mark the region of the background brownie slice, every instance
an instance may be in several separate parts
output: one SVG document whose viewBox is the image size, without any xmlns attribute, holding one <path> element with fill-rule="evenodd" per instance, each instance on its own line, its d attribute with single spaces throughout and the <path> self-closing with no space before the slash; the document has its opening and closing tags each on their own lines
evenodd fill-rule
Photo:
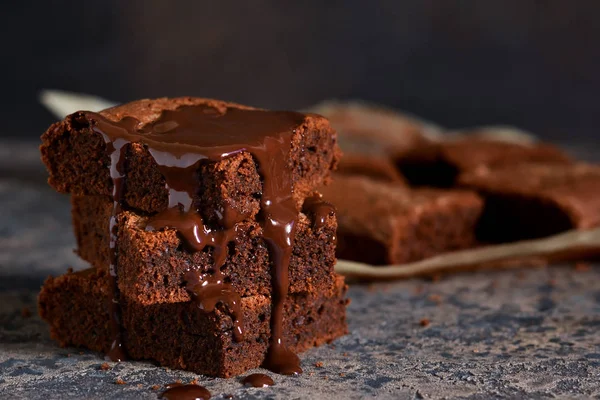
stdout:
<svg viewBox="0 0 600 400">
<path fill-rule="evenodd" d="M 539 162 L 565 164 L 571 163 L 571 159 L 559 149 L 551 145 L 540 143 L 536 144 L 514 143 L 504 141 L 474 137 L 466 137 L 460 139 L 441 141 L 443 142 L 425 144 L 408 153 L 402 153 L 396 157 L 397 165 L 401 172 L 412 185 L 419 186 L 452 187 L 460 173 L 474 170 L 478 168 L 492 168 L 520 163 L 533 162 Z"/>
<path fill-rule="evenodd" d="M 245 339 L 239 343 L 232 340 L 233 324 L 227 310 L 220 306 L 212 313 L 204 313 L 190 302 L 179 302 L 144 305 L 122 298 L 122 317 L 124 333 L 124 345 L 132 359 L 152 359 L 167 367 L 182 369 L 205 375 L 227 377 L 240 374 L 249 369 L 258 367 L 264 359 L 269 341 L 270 299 L 264 295 L 242 298 L 242 310 L 245 320 Z M 63 346 L 86 347 L 94 351 L 107 352 L 112 342 L 107 305 L 110 298 L 105 271 L 96 269 L 81 271 L 46 280 L 39 297 L 39 310 L 42 317 L 50 324 L 51 336 Z M 345 310 L 348 301 L 345 297 L 347 287 L 339 276 L 332 289 L 316 294 L 296 294 L 289 297 L 285 307 L 283 323 L 286 343 L 297 352 L 328 342 L 347 333 Z"/>
<path fill-rule="evenodd" d="M 475 244 L 475 227 L 481 212 L 483 203 L 477 194 L 468 191 L 423 189 L 415 190 L 393 184 L 373 181 L 364 177 L 335 176 L 331 185 L 322 189 L 324 199 L 334 204 L 337 210 L 338 224 L 338 257 L 375 264 L 397 264 L 415 261 L 447 251 L 467 248 Z"/>
<path fill-rule="evenodd" d="M 207 272 L 214 268 L 211 246 L 202 251 L 193 253 L 186 249 L 176 231 L 171 229 L 149 232 L 144 229 L 147 217 L 125 210 L 119 215 L 117 240 L 118 256 L 118 279 L 120 292 L 141 302 L 187 301 L 190 297 L 184 287 L 183 275 L 188 270 L 197 268 Z M 294 246 L 289 268 L 290 284 L 289 293 L 320 291 L 330 289 L 334 283 L 335 243 L 337 224 L 335 215 L 327 215 L 322 224 L 316 224 L 314 216 L 300 213 L 298 218 Z M 227 261 L 221 270 L 240 295 L 245 296 L 259 294 L 270 295 L 272 290 L 269 254 L 262 233 L 262 227 L 256 221 L 245 221 L 236 225 L 239 232 L 238 240 L 229 245 Z M 109 220 L 112 210 L 112 202 L 109 198 L 100 196 L 72 196 L 73 225 L 78 245 L 78 254 L 97 268 L 108 269 L 110 258 L 109 237 Z"/>
<path fill-rule="evenodd" d="M 340 101 L 330 100 L 313 106 L 309 110 L 324 116 L 329 120 L 338 133 L 341 150 L 345 152 L 379 156 L 405 153 L 439 136 L 441 129 L 433 124 L 383 106 L 359 101 Z"/>
<path fill-rule="evenodd" d="M 93 131 L 94 120 L 88 118 L 85 113 L 75 113 L 50 127 L 42 137 L 41 154 L 50 174 L 49 182 L 57 191 L 79 195 L 103 195 L 108 196 L 112 194 L 112 182 L 109 175 L 110 160 L 106 150 L 106 144 L 102 135 Z M 262 191 L 262 184 L 255 161 L 249 153 L 243 152 L 228 157 L 218 162 L 201 163 L 197 173 L 200 191 L 194 201 L 208 224 L 219 220 L 219 213 L 226 205 L 239 213 L 252 217 L 258 213 L 260 206 L 259 201 Z M 303 199 L 319 186 L 328 180 L 330 169 L 334 167 L 339 157 L 336 135 L 325 118 L 317 115 L 305 115 L 303 122 L 296 127 L 292 135 L 288 166 L 292 172 L 294 195 L 299 208 Z M 132 143 L 127 147 L 125 171 L 126 183 L 124 201 L 128 207 L 148 212 L 158 212 L 168 207 L 168 193 L 165 187 L 165 179 L 145 145 L 141 143 Z M 213 100 L 186 97 L 170 99 L 141 100 L 99 112 L 103 117 L 116 122 L 125 117 L 134 117 L 143 124 L 149 124 L 158 119 L 164 110 L 175 110 L 181 106 L 206 105 L 225 113 L 228 108 L 252 109 L 245 106 Z"/>
<path fill-rule="evenodd" d="M 481 240 L 496 242 L 505 242 L 536 238 L 547 236 L 571 229 L 589 229 L 600 225 L 600 167 L 586 164 L 558 165 L 552 164 L 529 163 L 488 170 L 482 169 L 461 175 L 458 183 L 462 186 L 479 191 L 485 198 L 485 207 L 478 232 Z"/>
<path fill-rule="evenodd" d="M 369 177 L 376 180 L 395 182 L 401 184 L 407 183 L 404 178 L 400 173 L 390 158 L 354 153 L 345 153 L 340 160 L 336 172 L 342 175 L 356 175 Z"/>
</svg>

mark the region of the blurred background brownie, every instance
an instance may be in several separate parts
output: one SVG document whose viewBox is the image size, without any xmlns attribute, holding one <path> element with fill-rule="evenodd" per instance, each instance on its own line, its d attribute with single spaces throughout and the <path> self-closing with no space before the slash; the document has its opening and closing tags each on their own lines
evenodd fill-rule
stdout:
<svg viewBox="0 0 600 400">
<path fill-rule="evenodd" d="M 478 235 L 482 241 L 506 242 L 543 237 L 571 229 L 588 229 L 600 226 L 600 166 L 579 163 L 568 165 L 560 164 L 526 163 L 491 169 L 480 169 L 460 175 L 458 182 L 460 186 L 478 191 L 485 199 L 485 206 L 478 231 Z"/>
<path fill-rule="evenodd" d="M 492 168 L 500 166 L 529 162 L 539 162 L 563 164 L 571 163 L 571 158 L 563 151 L 549 144 L 541 143 L 520 143 L 513 141 L 507 141 L 500 138 L 480 136 L 474 135 L 425 144 L 415 148 L 407 153 L 402 153 L 396 156 L 397 167 L 412 185 L 419 186 L 452 187 L 456 183 L 456 179 L 461 173 L 474 170 L 478 168 Z"/>
<path fill-rule="evenodd" d="M 324 199 L 336 206 L 338 219 L 338 257 L 373 264 L 398 264 L 416 261 L 445 252 L 475 246 L 475 228 L 483 206 L 482 200 L 474 192 L 454 190 L 412 189 L 401 185 L 375 181 L 362 176 L 343 176 L 335 174 L 332 185 L 322 188 Z"/>
</svg>

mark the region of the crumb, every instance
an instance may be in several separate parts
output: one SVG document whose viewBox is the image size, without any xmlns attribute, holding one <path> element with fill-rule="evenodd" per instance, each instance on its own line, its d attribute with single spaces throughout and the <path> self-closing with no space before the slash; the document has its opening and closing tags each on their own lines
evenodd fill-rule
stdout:
<svg viewBox="0 0 600 400">
<path fill-rule="evenodd" d="M 198 380 L 195 378 L 188 383 L 191 385 L 196 385 L 198 384 Z"/>
<path fill-rule="evenodd" d="M 442 301 L 442 296 L 438 294 L 431 294 L 428 299 L 433 302 L 437 304 L 440 304 Z"/>
<path fill-rule="evenodd" d="M 111 369 L 110 365 L 106 362 L 105 361 L 102 365 L 101 363 L 100 369 L 104 371 Z"/>
<path fill-rule="evenodd" d="M 591 269 L 591 265 L 589 263 L 581 262 L 577 262 L 575 265 L 575 270 L 578 272 L 586 272 L 590 270 Z"/>
<path fill-rule="evenodd" d="M 348 357 L 348 353 L 346 352 L 345 352 L 341 354 L 343 355 L 341 356 Z"/>
<path fill-rule="evenodd" d="M 153 390 L 158 390 L 160 389 L 160 385 L 154 384 L 156 385 L 152 385 L 151 388 Z"/>
<path fill-rule="evenodd" d="M 309 372 L 308 374 L 309 376 L 313 376 L 315 374 L 313 372 Z"/>
<path fill-rule="evenodd" d="M 115 382 L 115 384 L 121 385 L 125 385 L 126 383 L 123 379 L 119 378 L 117 378 Z"/>
<path fill-rule="evenodd" d="M 33 315 L 28 307 L 23 307 L 21 310 L 21 316 L 24 318 L 29 318 Z"/>
<path fill-rule="evenodd" d="M 345 376 L 345 372 L 344 374 L 343 372 L 339 374 L 340 377 L 344 377 Z"/>
<path fill-rule="evenodd" d="M 167 372 L 170 372 L 170 369 L 166 367 L 163 369 Z"/>
<path fill-rule="evenodd" d="M 315 363 L 315 367 L 320 368 L 322 368 L 324 364 L 322 364 L 324 363 L 320 361 Z"/>
<path fill-rule="evenodd" d="M 142 384 L 138 384 L 137 386 L 138 388 L 142 388 L 144 386 Z"/>
<path fill-rule="evenodd" d="M 420 320 L 419 323 L 422 327 L 426 327 L 430 325 L 430 320 L 426 318 L 424 318 Z"/>
<path fill-rule="evenodd" d="M 328 380 L 329 379 L 328 376 L 324 376 L 323 378 L 324 380 Z"/>
<path fill-rule="evenodd" d="M 334 344 L 329 344 L 329 348 L 332 349 L 336 349 L 336 345 Z"/>
</svg>

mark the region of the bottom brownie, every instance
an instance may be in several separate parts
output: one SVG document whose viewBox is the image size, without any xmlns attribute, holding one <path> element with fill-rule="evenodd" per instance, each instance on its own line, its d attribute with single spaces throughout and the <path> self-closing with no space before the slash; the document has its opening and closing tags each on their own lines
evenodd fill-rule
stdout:
<svg viewBox="0 0 600 400">
<path fill-rule="evenodd" d="M 269 342 L 271 305 L 270 298 L 265 296 L 243 297 L 241 306 L 244 319 L 245 335 L 241 343 L 232 339 L 233 323 L 227 309 L 221 305 L 213 312 L 207 313 L 200 310 L 190 302 L 166 303 L 145 305 L 122 298 L 121 305 L 124 345 L 131 359 L 154 359 L 162 366 L 188 370 L 205 375 L 227 377 L 240 374 L 249 369 L 259 367 L 264 359 Z M 44 284 L 39 297 L 39 313 L 50 325 L 51 336 L 62 346 L 86 347 L 92 350 L 107 353 L 112 341 L 107 307 L 109 292 L 106 273 L 94 268 L 54 278 L 50 277 Z M 295 294 L 289 297 L 285 307 L 283 332 L 286 344 L 297 353 L 328 342 L 347 333 L 345 311 L 348 300 L 344 299 L 347 288 L 342 277 L 337 277 L 335 288 L 318 294 Z"/>
</svg>

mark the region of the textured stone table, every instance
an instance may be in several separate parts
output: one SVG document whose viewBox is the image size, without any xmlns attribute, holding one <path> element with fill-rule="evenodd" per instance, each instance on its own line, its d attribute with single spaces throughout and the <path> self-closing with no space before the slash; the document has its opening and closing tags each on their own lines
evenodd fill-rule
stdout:
<svg viewBox="0 0 600 400">
<path fill-rule="evenodd" d="M 94 398 L 156 399 L 161 390 L 151 388 L 177 380 L 190 381 L 196 378 L 218 398 L 230 394 L 237 398 L 318 398 L 339 399 L 372 397 L 401 399 L 442 398 L 543 398 L 558 397 L 579 398 L 600 397 L 600 266 L 576 269 L 571 265 L 516 271 L 481 272 L 444 277 L 436 282 L 418 280 L 351 286 L 349 293 L 352 302 L 348 310 L 350 334 L 329 345 L 306 352 L 301 356 L 305 373 L 297 377 L 273 376 L 277 386 L 263 389 L 243 388 L 237 379 L 209 379 L 185 372 L 164 369 L 147 362 L 110 363 L 110 370 L 101 370 L 102 356 L 93 352 L 59 348 L 50 339 L 45 325 L 36 314 L 36 296 L 43 279 L 50 274 L 62 274 L 68 266 L 83 267 L 72 252 L 74 241 L 70 227 L 68 198 L 51 191 L 43 182 L 43 173 L 28 152 L 36 153 L 30 145 L 19 150 L 24 153 L 20 167 L 0 165 L 0 339 L 0 398 L 47 399 Z M 10 146 L 0 141 L 0 159 L 11 154 Z M 117 385 L 118 378 L 127 383 Z"/>
</svg>

